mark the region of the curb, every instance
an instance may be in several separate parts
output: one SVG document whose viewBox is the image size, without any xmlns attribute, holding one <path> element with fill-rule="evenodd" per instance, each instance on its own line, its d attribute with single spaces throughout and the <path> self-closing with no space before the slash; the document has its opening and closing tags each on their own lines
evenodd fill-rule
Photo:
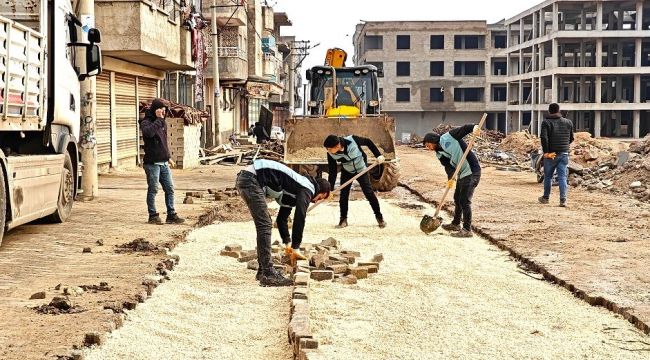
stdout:
<svg viewBox="0 0 650 360">
<path fill-rule="evenodd" d="M 318 348 L 319 344 L 318 340 L 314 337 L 311 328 L 309 298 L 309 293 L 310 273 L 306 270 L 310 268 L 308 261 L 302 260 L 297 262 L 296 271 L 294 278 L 294 287 L 292 291 L 292 298 L 290 308 L 290 321 L 288 325 L 288 340 L 293 350 L 294 360 L 314 360 L 321 354 Z"/>
</svg>

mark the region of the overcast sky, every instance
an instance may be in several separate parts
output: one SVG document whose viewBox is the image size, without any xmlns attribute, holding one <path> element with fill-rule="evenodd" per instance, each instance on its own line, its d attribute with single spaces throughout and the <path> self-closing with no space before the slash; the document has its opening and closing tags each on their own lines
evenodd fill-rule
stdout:
<svg viewBox="0 0 650 360">
<path fill-rule="evenodd" d="M 295 35 L 298 40 L 310 40 L 312 45 L 321 44 L 311 51 L 311 55 L 304 61 L 302 73 L 308 67 L 323 64 L 326 50 L 332 47 L 340 47 L 348 52 L 348 66 L 350 66 L 353 53 L 352 40 L 356 25 L 362 20 L 371 21 L 402 20 L 486 20 L 491 23 L 512 17 L 543 1 L 541 0 L 421 0 L 410 1 L 400 0 L 396 1 L 380 0 L 328 0 L 324 1 L 308 0 L 270 0 L 266 1 L 278 12 L 286 12 L 293 23 L 293 27 L 284 27 L 282 35 Z"/>
</svg>

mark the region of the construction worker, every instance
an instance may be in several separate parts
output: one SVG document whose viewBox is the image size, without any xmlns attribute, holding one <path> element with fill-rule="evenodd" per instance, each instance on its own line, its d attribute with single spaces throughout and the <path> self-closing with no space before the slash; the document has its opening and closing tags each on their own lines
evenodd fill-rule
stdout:
<svg viewBox="0 0 650 360">
<path fill-rule="evenodd" d="M 560 207 L 567 207 L 568 173 L 568 169 L 570 145 L 574 141 L 573 126 L 572 121 L 563 117 L 558 104 L 554 103 L 549 105 L 549 114 L 542 123 L 540 137 L 543 151 L 544 173 L 544 194 L 538 199 L 541 204 L 548 204 L 551 191 L 552 179 L 556 169 L 557 171 L 560 193 Z"/>
<path fill-rule="evenodd" d="M 451 223 L 441 226 L 448 231 L 454 231 L 450 236 L 462 238 L 469 238 L 473 236 L 471 227 L 472 219 L 471 203 L 474 192 L 480 181 L 481 169 L 477 156 L 471 150 L 464 162 L 456 179 L 452 178 L 455 171 L 467 147 L 462 138 L 471 133 L 477 136 L 481 133 L 478 125 L 469 124 L 452 130 L 442 135 L 431 133 L 426 134 L 423 141 L 426 148 L 431 151 L 436 151 L 436 156 L 444 167 L 448 177 L 447 188 L 452 189 L 457 181 L 454 197 L 455 208 L 454 217 Z M 463 224 L 461 229 L 461 219 Z"/>
<path fill-rule="evenodd" d="M 328 151 L 329 184 L 333 188 L 336 181 L 338 169 L 338 163 L 341 163 L 342 167 L 340 183 L 343 184 L 367 168 L 367 156 L 360 146 L 367 146 L 376 158 L 379 163 L 383 163 L 386 159 L 371 140 L 366 138 L 355 136 L 339 137 L 335 135 L 329 135 L 324 142 L 324 146 Z M 386 223 L 381 212 L 379 202 L 372 188 L 369 175 L 366 173 L 357 179 L 366 198 L 369 202 L 375 215 L 377 221 L 380 228 L 384 228 Z M 340 221 L 336 228 L 343 228 L 348 226 L 347 218 L 348 214 L 348 206 L 349 196 L 351 188 L 351 184 L 341 190 L 340 195 Z"/>
<path fill-rule="evenodd" d="M 256 160 L 239 173 L 236 182 L 236 187 L 247 205 L 253 218 L 257 233 L 257 249 L 259 266 L 256 278 L 262 286 L 289 286 L 293 284 L 292 280 L 286 278 L 275 270 L 271 258 L 271 248 L 272 222 L 268 212 L 266 198 L 275 199 L 281 206 L 276 219 L 277 226 L 283 242 L 286 247 L 285 252 L 294 259 L 306 259 L 299 251 L 302 239 L 306 213 L 310 202 L 315 202 L 328 198 L 330 191 L 330 185 L 325 179 L 302 176 L 284 165 L 270 160 Z M 292 234 L 288 231 L 288 219 L 295 206 Z"/>
</svg>

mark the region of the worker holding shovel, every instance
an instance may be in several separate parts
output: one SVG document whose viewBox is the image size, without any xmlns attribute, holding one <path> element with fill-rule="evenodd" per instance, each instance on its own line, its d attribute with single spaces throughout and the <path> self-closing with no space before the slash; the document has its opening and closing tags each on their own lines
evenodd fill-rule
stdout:
<svg viewBox="0 0 650 360">
<path fill-rule="evenodd" d="M 448 178 L 447 186 L 450 190 L 457 181 L 454 197 L 455 209 L 452 223 L 441 226 L 448 231 L 454 231 L 450 236 L 462 238 L 469 238 L 473 236 L 471 227 L 472 219 L 471 203 L 474 191 L 479 184 L 481 173 L 481 168 L 477 157 L 473 151 L 469 151 L 466 162 L 462 161 L 463 155 L 468 146 L 462 138 L 471 133 L 476 137 L 480 134 L 480 126 L 469 124 L 452 130 L 442 135 L 431 133 L 426 134 L 423 141 L 426 148 L 431 151 L 436 151 L 436 156 L 444 167 Z M 459 163 L 461 163 L 457 178 L 452 178 Z M 461 229 L 461 219 L 463 224 Z"/>
<path fill-rule="evenodd" d="M 367 146 L 376 158 L 378 163 L 385 163 L 385 158 L 371 139 L 355 136 L 339 137 L 335 135 L 329 135 L 324 142 L 324 146 L 328 153 L 328 159 L 329 183 L 333 189 L 337 177 L 338 163 L 342 164 L 341 179 L 341 185 L 347 182 L 357 174 L 365 173 L 357 178 L 357 180 L 361 187 L 366 198 L 369 202 L 375 215 L 379 227 L 383 229 L 386 225 L 381 212 L 379 202 L 372 188 L 370 177 L 366 171 L 367 167 L 367 156 L 360 146 Z M 349 196 L 351 188 L 351 184 L 342 188 L 340 195 L 340 221 L 337 228 L 343 228 L 348 226 L 347 220 Z"/>
<path fill-rule="evenodd" d="M 286 247 L 285 253 L 290 256 L 293 263 L 297 259 L 302 260 L 306 259 L 299 251 L 302 239 L 306 215 L 310 202 L 316 202 L 328 198 L 330 191 L 330 185 L 325 179 L 302 176 L 284 165 L 270 160 L 256 160 L 237 175 L 236 187 L 247 205 L 253 218 L 257 233 L 257 248 L 259 268 L 256 277 L 262 286 L 289 286 L 294 283 L 280 274 L 273 268 L 271 256 L 271 244 L 272 222 L 268 212 L 266 198 L 271 198 L 276 200 L 280 206 L 276 221 L 282 240 Z M 288 228 L 288 218 L 295 207 L 294 221 L 291 235 Z"/>
</svg>

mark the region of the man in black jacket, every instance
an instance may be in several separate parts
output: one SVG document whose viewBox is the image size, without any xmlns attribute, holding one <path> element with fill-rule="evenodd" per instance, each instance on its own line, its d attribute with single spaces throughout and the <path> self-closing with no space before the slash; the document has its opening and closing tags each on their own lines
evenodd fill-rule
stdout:
<svg viewBox="0 0 650 360">
<path fill-rule="evenodd" d="M 549 114 L 542 123 L 540 138 L 544 155 L 544 194 L 539 198 L 539 202 L 543 204 L 548 204 L 551 190 L 553 174 L 557 171 L 560 193 L 560 207 L 567 207 L 568 173 L 568 169 L 570 145 L 574 141 L 573 125 L 572 121 L 563 117 L 560 112 L 560 108 L 558 104 L 554 103 L 549 106 Z"/>
<path fill-rule="evenodd" d="M 339 162 L 342 166 L 340 181 L 341 185 L 348 181 L 356 175 L 366 169 L 367 165 L 367 156 L 360 146 L 367 146 L 376 158 L 379 163 L 383 163 L 385 159 L 375 144 L 369 139 L 356 136 L 339 137 L 335 135 L 329 135 L 324 142 L 324 146 L 328 152 L 328 160 L 329 182 L 332 189 L 336 181 Z M 379 202 L 372 188 L 371 182 L 368 173 L 367 173 L 357 179 L 367 200 L 370 204 L 380 228 L 384 228 L 386 225 L 381 212 Z M 343 228 L 348 226 L 347 220 L 349 196 L 351 188 L 351 184 L 340 191 L 340 221 L 337 228 Z"/>
<path fill-rule="evenodd" d="M 265 142 L 270 140 L 270 137 L 267 131 L 264 127 L 260 122 L 256 122 L 253 131 L 256 141 L 257 144 L 261 144 Z"/>
<path fill-rule="evenodd" d="M 148 186 L 147 199 L 147 204 L 149 216 L 148 223 L 161 225 L 163 223 L 156 209 L 155 202 L 156 195 L 158 191 L 158 182 L 162 185 L 165 195 L 165 201 L 167 209 L 166 223 L 171 224 L 179 224 L 185 221 L 178 216 L 174 208 L 174 188 L 171 170 L 168 164 L 171 162 L 168 148 L 167 137 L 167 126 L 165 121 L 166 107 L 165 101 L 157 98 L 153 100 L 149 109 L 146 113 L 144 119 L 140 121 L 140 127 L 144 142 L 144 162 L 143 167 L 146 173 Z"/>
<path fill-rule="evenodd" d="M 303 176 L 295 172 L 286 166 L 277 162 L 269 160 L 255 160 L 252 164 L 238 174 L 236 186 L 249 209 L 254 221 L 257 233 L 258 271 L 256 277 L 262 286 L 289 286 L 293 284 L 291 280 L 284 277 L 273 268 L 271 257 L 271 245 L 272 223 L 268 213 L 266 198 L 271 198 L 276 200 L 280 206 L 276 221 L 282 240 L 286 247 L 285 252 L 294 259 L 306 259 L 299 251 L 302 240 L 306 214 L 310 203 L 319 201 L 328 197 L 330 192 L 329 183 L 323 179 Z M 292 232 L 289 233 L 288 220 L 293 207 L 295 209 Z"/>
<path fill-rule="evenodd" d="M 474 152 L 470 151 L 458 174 L 456 179 L 451 179 L 467 147 L 463 138 L 472 132 L 476 137 L 481 133 L 478 125 L 469 124 L 452 130 L 440 136 L 434 133 L 425 134 L 423 143 L 428 150 L 436 151 L 436 156 L 444 167 L 448 178 L 447 186 L 450 190 L 457 181 L 454 197 L 455 206 L 454 217 L 451 223 L 441 226 L 448 231 L 454 231 L 452 237 L 468 238 L 473 236 L 471 227 L 472 223 L 472 212 L 471 205 L 474 192 L 480 181 L 481 173 L 481 167 L 478 159 Z M 462 229 L 460 226 L 462 220 Z"/>
</svg>

